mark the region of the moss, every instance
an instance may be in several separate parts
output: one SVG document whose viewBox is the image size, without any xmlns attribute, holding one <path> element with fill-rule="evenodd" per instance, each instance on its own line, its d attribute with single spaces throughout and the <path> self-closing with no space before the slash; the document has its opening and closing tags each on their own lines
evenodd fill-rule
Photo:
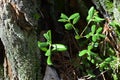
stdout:
<svg viewBox="0 0 120 80">
<path fill-rule="evenodd" d="M 120 13 L 120 1 L 118 0 L 114 0 L 114 7 L 116 7 Z"/>
<path fill-rule="evenodd" d="M 117 8 L 120 13 L 120 7 Z"/>
<path fill-rule="evenodd" d="M 110 0 L 105 0 L 105 2 L 104 2 L 108 11 L 111 12 L 113 11 L 113 2 Z"/>
</svg>

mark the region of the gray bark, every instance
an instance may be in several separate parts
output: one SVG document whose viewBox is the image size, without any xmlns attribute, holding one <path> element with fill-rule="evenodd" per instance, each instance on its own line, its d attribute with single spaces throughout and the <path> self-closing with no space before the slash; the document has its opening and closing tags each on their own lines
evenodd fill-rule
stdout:
<svg viewBox="0 0 120 80">
<path fill-rule="evenodd" d="M 92 0 L 92 2 L 97 6 L 95 7 L 99 10 L 106 20 L 107 23 L 108 21 L 108 25 L 111 21 L 115 21 L 114 20 L 119 23 L 120 19 L 120 0 Z M 113 36 L 112 37 L 116 38 L 112 41 L 111 39 L 111 41 L 113 44 L 112 43 L 113 48 L 115 48 L 115 49 L 117 52 L 116 51 L 117 55 L 118 56 L 120 55 L 118 55 L 120 51 L 119 50 L 120 46 L 118 45 L 119 43 L 120 38 L 115 36 L 118 35 L 118 36 L 120 35 L 116 33 L 118 32 L 115 31 L 117 31 L 114 27 L 110 26 L 108 26 L 112 28 L 112 33 L 115 33 L 111 35 Z M 114 44 L 114 47 L 113 45 Z"/>
<path fill-rule="evenodd" d="M 105 18 L 110 18 L 111 20 L 115 19 L 116 21 L 120 21 L 120 0 L 112 0 L 114 1 L 110 0 L 92 0 L 92 1 L 95 5 L 96 7 L 101 13 Z"/>
<path fill-rule="evenodd" d="M 37 39 L 36 35 L 35 28 L 37 25 L 37 20 L 34 19 L 33 15 L 37 13 L 35 9 L 35 3 L 37 2 L 32 2 L 32 0 L 11 0 L 7 1 L 3 0 L 0 0 L 0 37 L 4 46 L 5 50 L 4 69 L 4 80 L 41 80 L 40 69 L 40 57 L 39 50 L 37 46 Z"/>
</svg>

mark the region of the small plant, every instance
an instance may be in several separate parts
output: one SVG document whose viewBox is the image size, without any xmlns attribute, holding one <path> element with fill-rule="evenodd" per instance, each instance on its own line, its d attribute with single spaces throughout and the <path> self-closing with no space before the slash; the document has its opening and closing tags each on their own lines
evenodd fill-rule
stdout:
<svg viewBox="0 0 120 80">
<path fill-rule="evenodd" d="M 47 42 L 44 42 L 38 41 L 38 46 L 41 50 L 45 52 L 45 56 L 49 57 L 47 59 L 47 64 L 49 65 L 53 65 L 51 60 L 51 56 L 54 51 L 66 51 L 67 50 L 66 46 L 65 46 L 62 44 L 52 44 L 52 41 L 51 30 L 47 30 L 49 31 L 46 33 L 45 32 L 43 36 L 45 37 L 46 41 Z"/>
<path fill-rule="evenodd" d="M 69 17 L 66 15 L 62 13 L 59 20 L 57 21 L 62 22 L 66 24 L 64 25 L 66 30 L 72 30 L 72 28 L 75 32 L 75 39 L 79 39 L 79 40 L 84 37 L 85 38 L 87 42 L 86 44 L 88 44 L 87 48 L 80 51 L 79 50 L 79 55 L 82 59 L 81 61 L 85 66 L 86 67 L 90 67 L 90 64 L 94 64 L 99 70 L 100 72 L 101 70 L 101 73 L 108 71 L 106 70 L 111 70 L 113 71 L 112 75 L 114 79 L 114 80 L 118 80 L 118 74 L 117 76 L 116 71 L 120 65 L 118 58 L 115 54 L 115 50 L 110 46 L 107 44 L 103 45 L 108 47 L 105 48 L 105 52 L 107 53 L 107 56 L 103 55 L 104 51 L 103 49 L 103 53 L 97 52 L 99 53 L 97 53 L 93 51 L 97 50 L 101 43 L 101 42 L 105 42 L 103 40 L 108 36 L 102 33 L 103 29 L 100 24 L 101 22 L 105 20 L 105 19 L 99 17 L 98 13 L 95 9 L 94 7 L 91 7 L 88 12 L 88 15 L 86 19 L 87 20 L 87 24 L 83 30 L 82 32 L 79 32 L 75 26 L 75 24 L 79 21 L 80 17 L 79 13 L 75 13 L 69 16 L 71 17 Z M 114 21 L 112 22 L 110 22 L 109 25 L 114 27 L 116 30 L 117 35 L 120 35 L 120 26 L 119 28 L 120 24 L 118 22 Z M 86 73 L 87 73 L 89 77 L 96 77 L 92 72 L 91 70 L 86 69 Z M 84 33 L 89 27 L 90 31 L 91 32 Z M 82 44 L 81 42 L 77 42 L 79 43 L 78 45 Z M 83 69 L 82 67 L 81 69 Z M 80 33 L 82 34 L 79 34 Z M 120 37 L 119 38 L 120 40 Z"/>
<path fill-rule="evenodd" d="M 76 29 L 74 25 L 79 21 L 80 17 L 79 13 L 75 13 L 73 14 L 69 17 L 63 13 L 62 13 L 60 17 L 60 18 L 62 18 L 57 21 L 62 22 L 66 24 L 64 25 L 66 30 L 69 30 L 74 29 L 76 36 L 75 34 L 75 39 L 80 39 L 80 36 L 77 29 Z"/>
</svg>

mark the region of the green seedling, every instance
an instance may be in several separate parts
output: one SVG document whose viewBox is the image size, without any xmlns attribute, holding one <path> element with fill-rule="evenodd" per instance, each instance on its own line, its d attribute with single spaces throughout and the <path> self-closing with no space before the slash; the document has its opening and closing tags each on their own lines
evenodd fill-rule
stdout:
<svg viewBox="0 0 120 80">
<path fill-rule="evenodd" d="M 64 25 L 66 30 L 72 30 L 73 29 L 74 30 L 76 35 L 75 34 L 75 39 L 80 39 L 80 36 L 77 30 L 74 25 L 79 21 L 80 17 L 79 13 L 75 13 L 71 15 L 69 16 L 71 17 L 69 17 L 63 13 L 62 13 L 59 20 L 57 21 L 62 22 L 66 24 Z"/>
<path fill-rule="evenodd" d="M 51 56 L 54 51 L 58 51 L 62 52 L 67 50 L 66 46 L 62 44 L 52 44 L 52 41 L 51 30 L 47 30 L 49 31 L 46 33 L 45 32 L 43 36 L 45 37 L 46 41 L 47 42 L 44 42 L 38 41 L 38 46 L 41 50 L 45 52 L 45 56 L 49 57 L 47 59 L 47 64 L 49 65 L 53 65 L 52 60 L 51 62 L 51 57 L 53 56 Z"/>
</svg>

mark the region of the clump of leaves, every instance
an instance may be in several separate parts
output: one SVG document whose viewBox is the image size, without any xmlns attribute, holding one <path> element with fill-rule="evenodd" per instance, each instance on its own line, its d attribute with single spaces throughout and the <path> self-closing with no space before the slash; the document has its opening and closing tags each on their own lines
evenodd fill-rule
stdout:
<svg viewBox="0 0 120 80">
<path fill-rule="evenodd" d="M 79 13 L 75 13 L 69 16 L 69 17 L 63 13 L 62 13 L 59 20 L 57 21 L 62 22 L 66 24 L 64 25 L 66 30 L 70 30 L 74 29 L 76 36 L 75 34 L 75 39 L 80 39 L 80 36 L 77 29 L 76 29 L 74 25 L 78 22 L 80 18 L 80 14 Z"/>
<path fill-rule="evenodd" d="M 75 26 L 74 25 L 79 21 L 80 17 L 79 13 L 75 13 L 69 16 L 69 17 L 63 13 L 61 15 L 59 20 L 57 21 L 62 22 L 66 24 L 64 26 L 66 30 L 72 30 L 72 29 L 74 30 L 76 35 L 75 34 L 75 39 L 79 39 L 80 40 L 82 36 L 83 37 L 87 39 L 85 40 L 89 40 L 89 43 L 85 43 L 88 44 L 87 48 L 80 51 L 79 52 L 79 56 L 82 57 L 82 61 L 85 65 L 86 67 L 90 67 L 88 66 L 89 62 L 86 61 L 86 59 L 96 66 L 97 69 L 98 67 L 100 71 L 108 70 L 112 68 L 113 72 L 115 68 L 116 71 L 116 66 L 114 65 L 118 64 L 118 60 L 116 59 L 116 55 L 112 54 L 115 52 L 110 46 L 108 46 L 108 50 L 105 51 L 109 52 L 109 56 L 105 56 L 105 58 L 102 52 L 99 56 L 98 53 L 94 52 L 95 49 L 97 49 L 100 43 L 106 36 L 102 34 L 103 29 L 100 25 L 101 22 L 105 20 L 104 18 L 99 17 L 98 13 L 95 9 L 94 7 L 91 7 L 88 12 L 88 16 L 86 17 L 87 23 L 87 24 L 81 33 L 82 34 L 77 34 L 79 33 Z M 120 26 L 119 28 L 120 24 L 118 22 L 114 21 L 109 23 L 111 24 L 110 25 L 114 27 L 116 30 L 117 35 L 120 35 Z M 91 70 L 86 70 L 86 74 L 87 72 L 90 77 L 95 77 Z M 114 79 L 114 80 L 118 80 L 118 74 L 117 76 L 115 71 L 112 75 Z M 90 32 L 87 33 L 83 35 L 83 33 L 89 28 L 90 28 Z M 82 43 L 80 41 L 79 44 L 78 45 Z"/>
<path fill-rule="evenodd" d="M 47 59 L 47 64 L 49 65 L 53 65 L 52 61 L 51 60 L 51 55 L 52 55 L 54 51 L 66 51 L 67 49 L 67 47 L 65 45 L 61 44 L 52 44 L 52 39 L 51 30 L 47 30 L 49 31 L 47 33 L 43 33 L 45 34 L 43 35 L 46 40 L 46 42 L 44 42 L 38 41 L 38 46 L 41 50 L 45 52 L 45 56 L 49 57 Z"/>
</svg>

